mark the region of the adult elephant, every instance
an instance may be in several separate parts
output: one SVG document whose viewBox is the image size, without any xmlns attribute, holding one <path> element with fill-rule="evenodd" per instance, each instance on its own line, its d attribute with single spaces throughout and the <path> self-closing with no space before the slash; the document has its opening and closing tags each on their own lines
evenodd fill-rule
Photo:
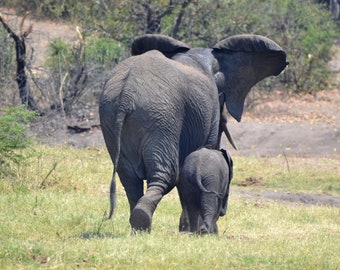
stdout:
<svg viewBox="0 0 340 270">
<path fill-rule="evenodd" d="M 184 43 L 163 35 L 145 35 L 136 39 L 132 44 L 132 56 L 116 66 L 105 84 L 100 99 L 99 113 L 104 139 L 114 166 L 110 192 L 111 207 L 109 217 L 111 218 L 115 205 L 116 174 L 117 172 L 127 195 L 130 206 L 130 223 L 133 230 L 151 230 L 152 216 L 161 198 L 176 186 L 180 167 L 187 155 L 201 147 L 218 149 L 222 130 L 219 128 L 221 108 L 225 102 L 229 112 L 237 121 L 241 120 L 245 98 L 253 85 L 268 76 L 280 74 L 286 66 L 286 55 L 280 46 L 266 37 L 255 35 L 240 35 L 227 38 L 219 42 L 212 48 L 191 48 Z M 147 180 L 147 188 L 144 194 L 143 180 Z"/>
</svg>

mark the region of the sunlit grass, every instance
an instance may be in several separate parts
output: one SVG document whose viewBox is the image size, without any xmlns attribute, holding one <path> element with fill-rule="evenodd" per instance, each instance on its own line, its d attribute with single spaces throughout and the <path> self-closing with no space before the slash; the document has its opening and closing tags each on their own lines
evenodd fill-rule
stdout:
<svg viewBox="0 0 340 270">
<path fill-rule="evenodd" d="M 0 269 L 72 269 L 76 268 L 85 269 L 235 269 L 336 269 L 340 264 L 340 209 L 335 207 L 294 205 L 267 201 L 258 202 L 247 200 L 233 190 L 242 188 L 235 185 L 248 177 L 257 177 L 263 185 L 254 187 L 260 189 L 278 189 L 302 192 L 324 192 L 339 194 L 338 170 L 326 170 L 336 164 L 334 160 L 289 158 L 290 167 L 288 172 L 285 160 L 234 157 L 235 173 L 227 216 L 219 219 L 220 236 L 200 236 L 178 233 L 178 223 L 181 210 L 179 201 L 175 190 L 163 198 L 154 215 L 152 234 L 131 235 L 129 220 L 129 208 L 123 188 L 119 185 L 116 211 L 112 220 L 105 220 L 109 206 L 108 193 L 112 170 L 112 165 L 105 149 L 77 149 L 69 147 L 52 147 L 37 145 L 33 156 L 26 165 L 14 170 L 15 174 L 0 181 Z M 332 190 L 327 192 L 327 186 L 333 186 Z M 295 184 L 300 178 L 302 183 Z"/>
<path fill-rule="evenodd" d="M 262 158 L 248 157 L 250 158 L 240 157 L 234 157 L 234 176 L 233 184 L 236 185 L 248 178 L 255 178 L 259 183 L 261 189 L 276 189 L 294 192 L 308 192 L 317 193 L 340 194 L 340 168 L 338 159 L 318 158 L 302 158 L 277 156 L 279 157 Z M 259 188 L 257 185 L 255 188 Z"/>
</svg>

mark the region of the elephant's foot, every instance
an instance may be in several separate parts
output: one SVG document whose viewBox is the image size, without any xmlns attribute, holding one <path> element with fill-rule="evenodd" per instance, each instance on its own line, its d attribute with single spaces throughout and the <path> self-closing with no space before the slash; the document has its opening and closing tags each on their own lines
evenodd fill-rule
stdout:
<svg viewBox="0 0 340 270">
<path fill-rule="evenodd" d="M 209 230 L 206 225 L 202 225 L 200 228 L 198 233 L 202 235 L 205 234 L 209 234 Z"/>
<path fill-rule="evenodd" d="M 133 211 L 130 218 L 130 223 L 134 234 L 138 231 L 145 231 L 149 232 L 151 231 L 151 227 L 152 217 L 150 213 L 147 210 L 137 206 Z"/>
<path fill-rule="evenodd" d="M 217 224 L 212 225 L 214 226 L 209 226 L 205 223 L 202 225 L 201 225 L 198 233 L 201 234 L 218 234 L 218 229 Z"/>
<path fill-rule="evenodd" d="M 187 213 L 183 210 L 181 215 L 180 217 L 179 228 L 179 232 L 188 232 L 190 231 L 190 227 L 188 218 Z"/>
<path fill-rule="evenodd" d="M 133 210 L 131 214 L 130 221 L 131 226 L 133 231 L 144 231 L 151 232 L 152 217 L 157 205 L 161 199 L 163 195 L 163 193 L 161 189 L 157 187 L 149 187 L 143 197 L 139 200 L 137 204 Z"/>
</svg>

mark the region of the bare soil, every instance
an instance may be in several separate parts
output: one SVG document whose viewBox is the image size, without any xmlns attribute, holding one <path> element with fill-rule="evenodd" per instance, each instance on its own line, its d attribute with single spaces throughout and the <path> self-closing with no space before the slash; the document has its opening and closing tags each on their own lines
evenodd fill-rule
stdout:
<svg viewBox="0 0 340 270">
<path fill-rule="evenodd" d="M 259 190 L 247 190 L 235 189 L 231 191 L 240 196 L 244 199 L 254 202 L 254 205 L 259 207 L 263 202 L 270 201 L 276 201 L 276 202 L 298 206 L 299 205 L 319 206 L 340 207 L 340 197 L 327 194 L 317 194 L 295 193 L 285 192 L 281 191 Z"/>
<path fill-rule="evenodd" d="M 281 155 L 307 157 L 326 157 L 338 160 L 340 169 L 340 44 L 334 45 L 335 56 L 329 64 L 334 74 L 334 83 L 335 89 L 324 91 L 311 95 L 284 95 L 274 92 L 267 96 L 261 96 L 255 92 L 250 95 L 256 105 L 252 109 L 245 112 L 242 121 L 238 123 L 231 119 L 229 123 L 229 128 L 239 149 L 236 151 L 232 149 L 224 136 L 221 146 L 229 150 L 232 155 L 245 156 L 269 157 Z M 84 113 L 81 118 L 65 118 L 53 115 L 49 115 L 32 125 L 32 131 L 41 142 L 54 145 L 59 144 L 66 144 L 78 147 L 104 147 L 104 141 L 101 133 L 97 108 L 91 108 Z M 60 23 L 48 21 L 33 21 L 30 17 L 26 24 L 34 23 L 29 45 L 34 51 L 39 52 L 36 56 L 35 65 L 42 65 L 46 56 L 48 43 L 54 38 L 59 37 L 64 41 L 74 42 L 77 38 L 75 28 Z M 321 194 L 296 194 L 266 191 L 256 191 L 237 190 L 246 198 L 259 197 L 279 200 L 283 202 L 290 201 L 309 204 L 325 204 L 340 207 L 340 197 Z M 7 16 L 12 23 L 19 21 L 14 11 L 0 10 L 3 14 Z"/>
<path fill-rule="evenodd" d="M 253 156 L 276 156 L 284 154 L 290 156 L 299 156 L 303 157 L 318 156 L 339 159 L 340 155 L 340 89 L 329 90 L 310 95 L 284 97 L 274 93 L 269 97 L 264 97 L 258 100 L 258 105 L 251 110 L 246 112 L 243 119 L 239 124 L 234 121 L 230 121 L 229 126 L 239 150 L 235 151 L 230 148 L 224 138 L 222 145 L 230 149 L 234 155 Z"/>
</svg>

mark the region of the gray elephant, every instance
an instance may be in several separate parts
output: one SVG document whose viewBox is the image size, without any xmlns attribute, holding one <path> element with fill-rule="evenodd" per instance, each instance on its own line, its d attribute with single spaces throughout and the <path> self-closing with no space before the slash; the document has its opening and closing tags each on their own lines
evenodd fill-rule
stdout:
<svg viewBox="0 0 340 270">
<path fill-rule="evenodd" d="M 230 114 L 237 120 L 241 120 L 245 98 L 253 85 L 268 76 L 280 74 L 287 64 L 286 55 L 282 48 L 270 39 L 256 35 L 248 35 L 232 36 L 221 41 L 212 48 L 191 48 L 187 45 L 170 37 L 159 35 L 147 35 L 137 38 L 132 44 L 132 56 L 116 66 L 105 84 L 100 99 L 99 111 L 102 130 L 106 145 L 114 166 L 110 192 L 110 200 L 111 206 L 109 216 L 111 218 L 115 205 L 116 174 L 117 172 L 127 195 L 130 206 L 130 223 L 133 230 L 151 230 L 152 216 L 161 198 L 176 186 L 180 167 L 190 153 L 202 147 L 218 149 L 222 131 L 219 127 L 221 108 L 225 104 Z M 147 180 L 147 187 L 144 194 L 143 180 Z"/>
<path fill-rule="evenodd" d="M 179 231 L 196 232 L 201 234 L 214 233 L 218 233 L 217 221 L 220 216 L 225 216 L 227 209 L 230 183 L 233 176 L 233 163 L 229 154 L 224 150 L 217 150 L 202 148 L 188 155 L 184 162 L 184 164 L 180 171 L 179 179 L 177 184 L 183 211 L 180 220 Z"/>
</svg>

